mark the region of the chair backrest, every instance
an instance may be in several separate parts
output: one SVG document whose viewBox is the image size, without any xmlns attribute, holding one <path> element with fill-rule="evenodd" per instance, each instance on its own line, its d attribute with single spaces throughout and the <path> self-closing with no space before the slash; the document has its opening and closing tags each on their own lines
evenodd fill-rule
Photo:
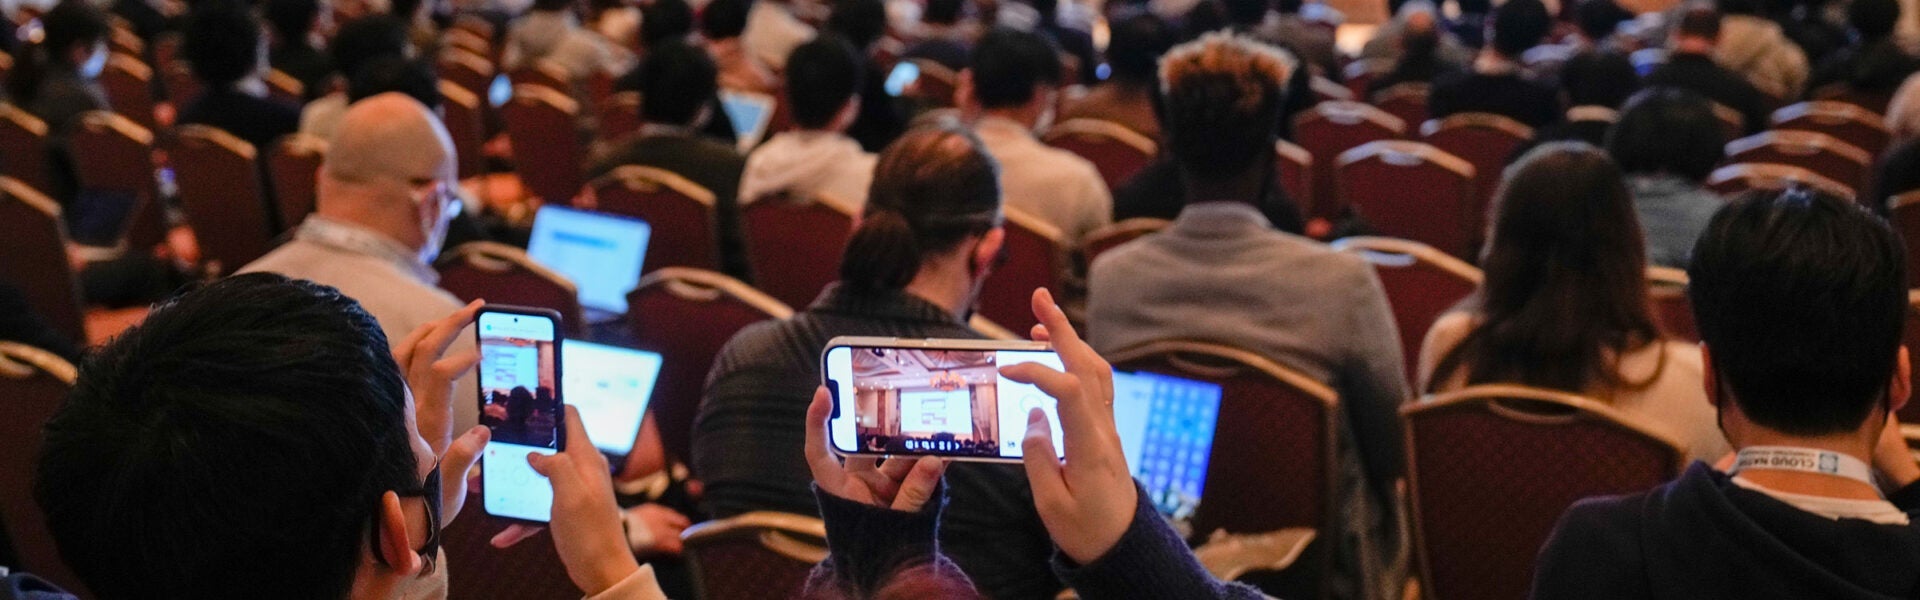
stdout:
<svg viewBox="0 0 1920 600">
<path fill-rule="evenodd" d="M 1312 75 L 1309 80 L 1309 89 L 1317 100 L 1321 102 L 1334 101 L 1355 101 L 1358 96 L 1354 91 L 1326 77 L 1318 75 Z"/>
<path fill-rule="evenodd" d="M 640 93 L 633 91 L 613 93 L 607 102 L 603 103 L 600 116 L 600 140 L 615 141 L 629 136 L 639 131 L 643 124 L 639 115 L 641 98 Z"/>
<path fill-rule="evenodd" d="M 1382 89 L 1372 95 L 1370 104 L 1410 124 L 1428 122 L 1430 113 L 1428 106 L 1431 87 L 1427 82 L 1404 82 Z"/>
<path fill-rule="evenodd" d="M 1612 107 L 1596 105 L 1580 105 L 1570 107 L 1564 115 L 1567 122 L 1583 122 L 1616 123 L 1619 118 L 1619 111 Z"/>
<path fill-rule="evenodd" d="M 542 530 L 533 536 L 505 549 L 492 547 L 490 540 L 513 522 L 486 514 L 483 504 L 483 487 L 472 487 L 459 515 L 448 515 L 440 536 L 446 559 L 439 568 L 447 569 L 448 600 L 485 600 L 497 598 L 541 598 L 545 599 L 580 598 L 584 595 L 573 583 L 559 557 L 550 531 Z"/>
<path fill-rule="evenodd" d="M 1314 200 L 1313 192 L 1314 156 L 1303 147 L 1285 140 L 1276 140 L 1275 145 L 1278 179 L 1290 200 L 1305 211 Z"/>
<path fill-rule="evenodd" d="M 177 109 L 185 109 L 198 99 L 204 91 L 203 86 L 193 74 L 187 60 L 179 59 L 162 66 L 162 75 L 169 100 Z"/>
<path fill-rule="evenodd" d="M 33 499 L 34 475 L 43 440 L 42 428 L 64 402 L 76 378 L 76 368 L 52 353 L 14 342 L 0 341 L 0 405 L 4 405 L 5 418 L 0 420 L 0 436 L 7 440 L 7 452 L 0 452 L 0 521 L 18 556 L 19 563 L 6 566 L 42 577 L 78 595 L 87 593 L 61 558 L 38 503 Z"/>
<path fill-rule="evenodd" d="M 572 90 L 572 84 L 566 68 L 548 59 L 541 59 L 508 71 L 507 75 L 510 82 L 514 87 L 527 86 L 538 86 L 558 90 Z"/>
<path fill-rule="evenodd" d="M 1042 139 L 1049 145 L 1069 151 L 1093 163 L 1110 189 L 1116 189 L 1150 163 L 1157 154 L 1157 144 L 1150 138 L 1116 123 L 1093 119 L 1072 119 L 1055 124 Z"/>
<path fill-rule="evenodd" d="M 762 320 L 789 318 L 793 311 L 777 300 L 737 280 L 716 272 L 685 268 L 669 267 L 647 274 L 627 297 L 629 305 L 627 320 L 635 346 L 662 354 L 662 366 L 649 409 L 658 427 L 663 447 L 671 460 L 690 461 L 692 428 L 709 370 L 720 349 L 740 330 Z"/>
<path fill-rule="evenodd" d="M 1653 315 L 1665 334 L 1676 339 L 1697 342 L 1700 338 L 1686 290 L 1689 280 L 1685 270 L 1666 267 L 1650 266 L 1647 270 L 1648 298 Z"/>
<path fill-rule="evenodd" d="M 827 556 L 824 522 L 814 517 L 774 512 L 753 512 L 702 523 L 683 532 L 684 550 L 691 570 L 697 597 L 703 600 L 756 600 L 764 598 L 794 598 L 800 596 L 812 568 Z"/>
<path fill-rule="evenodd" d="M 1354 102 L 1322 102 L 1295 117 L 1294 141 L 1312 155 L 1311 197 L 1299 200 L 1304 216 L 1332 218 L 1339 215 L 1344 207 L 1340 202 L 1335 182 L 1336 158 L 1346 151 L 1371 142 L 1400 138 L 1406 133 L 1406 123 L 1374 107 Z"/>
<path fill-rule="evenodd" d="M 49 128 L 44 121 L 9 103 L 0 102 L 0 176 L 10 177 L 43 193 L 51 193 L 52 185 L 47 137 Z"/>
<path fill-rule="evenodd" d="M 491 56 L 493 51 L 490 39 L 470 30 L 455 28 L 449 28 L 442 32 L 442 41 L 447 47 L 460 49 L 478 56 Z"/>
<path fill-rule="evenodd" d="M 1864 150 L 1871 156 L 1879 156 L 1890 144 L 1892 135 L 1884 123 L 1884 119 L 1878 114 L 1848 103 L 1833 101 L 1810 101 L 1789 105 L 1773 112 L 1771 116 L 1772 127 L 1776 129 L 1813 131 L 1825 133 Z"/>
<path fill-rule="evenodd" d="M 925 108 L 946 108 L 955 106 L 955 93 L 959 77 L 954 71 L 935 61 L 924 59 L 907 59 L 918 68 L 919 75 L 906 94 Z"/>
<path fill-rule="evenodd" d="M 1887 208 L 1892 224 L 1905 240 L 1912 240 L 1905 244 L 1907 265 L 1920 265 L 1920 190 L 1897 195 L 1889 199 Z M 1909 287 L 1920 289 L 1920 269 L 1910 269 L 1908 271 Z"/>
<path fill-rule="evenodd" d="M 108 59 L 97 80 L 113 110 L 145 128 L 152 129 L 154 124 L 153 70 L 135 55 L 114 53 Z"/>
<path fill-rule="evenodd" d="M 1533 129 L 1511 118 L 1491 113 L 1462 113 L 1426 122 L 1421 127 L 1423 141 L 1464 160 L 1474 167 L 1474 188 L 1468 223 L 1470 236 L 1477 242 L 1487 220 L 1486 213 L 1508 160 L 1534 137 Z"/>
<path fill-rule="evenodd" d="M 1475 291 L 1484 279 L 1481 270 L 1459 259 L 1419 242 L 1381 237 L 1350 237 L 1335 241 L 1332 245 L 1334 249 L 1362 256 L 1374 267 L 1384 289 L 1399 332 L 1408 382 L 1417 386 L 1418 355 L 1426 334 L 1439 317 Z"/>
<path fill-rule="evenodd" d="M 304 103 L 305 87 L 304 83 L 294 76 L 274 68 L 263 79 L 268 92 L 268 97 L 283 102 L 298 106 Z"/>
<path fill-rule="evenodd" d="M 1839 102 L 1856 106 L 1877 114 L 1886 115 L 1893 95 L 1887 92 L 1869 92 L 1860 90 L 1845 82 L 1837 82 L 1812 90 L 1811 95 L 1814 100 Z"/>
<path fill-rule="evenodd" d="M 116 16 L 110 18 L 110 32 L 107 40 L 109 51 L 137 57 L 145 55 L 146 43 L 130 27 L 125 21 Z"/>
<path fill-rule="evenodd" d="M 438 62 L 438 71 L 443 79 L 451 81 L 483 101 L 487 98 L 487 94 L 496 73 L 493 64 L 483 56 L 456 48 L 441 53 Z"/>
<path fill-rule="evenodd" d="M 1004 210 L 1006 215 L 1004 252 L 1007 260 L 987 276 L 977 307 L 980 314 L 1015 332 L 1027 332 L 1038 322 L 1032 314 L 1031 297 L 1036 288 L 1046 287 L 1058 298 L 1062 293 L 1062 280 L 1068 269 L 1069 242 L 1058 229 L 1038 218 L 1007 206 Z"/>
<path fill-rule="evenodd" d="M 315 210 L 317 199 L 316 188 L 319 170 L 326 156 L 328 145 L 327 141 L 311 135 L 297 133 L 278 139 L 267 159 L 267 168 L 272 184 L 275 199 L 279 206 L 279 215 L 281 229 L 292 229 Z"/>
<path fill-rule="evenodd" d="M 58 204 L 43 194 L 14 179 L 0 176 L 0 239 L 5 239 L 5 251 L 0 253 L 0 280 L 17 284 L 26 296 L 29 306 L 55 329 L 77 344 L 84 344 L 87 340 L 78 283 L 67 256 L 65 227 Z"/>
<path fill-rule="evenodd" d="M 532 194 L 547 203 L 566 204 L 579 194 L 583 184 L 583 150 L 574 123 L 580 109 L 577 102 L 557 88 L 534 85 L 515 85 L 512 98 L 500 108 L 514 152 L 513 161 L 516 170 Z"/>
<path fill-rule="evenodd" d="M 617 168 L 592 184 L 594 205 L 581 207 L 642 219 L 651 225 L 651 238 L 644 258 L 643 273 L 674 266 L 714 270 L 719 268 L 716 223 L 716 197 L 713 192 L 675 173 L 653 167 L 626 165 Z"/>
<path fill-rule="evenodd" d="M 1391 71 L 1395 65 L 1394 60 L 1383 58 L 1368 58 L 1356 60 L 1348 64 L 1342 69 L 1343 81 L 1356 98 L 1365 98 L 1373 80 Z"/>
<path fill-rule="evenodd" d="M 1162 230 L 1171 225 L 1171 221 L 1163 219 L 1143 217 L 1136 217 L 1114 223 L 1089 233 L 1079 246 L 1085 257 L 1085 262 L 1090 265 L 1103 253 L 1137 239 Z"/>
<path fill-rule="evenodd" d="M 1746 132 L 1745 116 L 1739 110 L 1718 102 L 1709 101 L 1712 112 L 1720 122 L 1724 136 L 1724 141 L 1730 141 L 1743 136 Z"/>
<path fill-rule="evenodd" d="M 439 275 L 439 286 L 463 301 L 485 298 L 489 302 L 551 309 L 559 313 L 569 335 L 579 335 L 585 331 L 584 313 L 576 284 L 564 276 L 537 263 L 521 249 L 494 242 L 476 241 L 459 245 L 438 259 L 434 266 Z"/>
<path fill-rule="evenodd" d="M 484 132 L 482 98 L 469 91 L 450 79 L 441 79 L 438 86 L 442 99 L 441 118 L 455 150 L 457 166 L 457 176 L 462 180 L 484 174 Z"/>
<path fill-rule="evenodd" d="M 1561 514 L 1576 500 L 1593 496 L 1641 491 L 1676 476 L 1684 455 L 1678 443 L 1624 419 L 1603 403 L 1563 393 L 1509 385 L 1474 386 L 1402 408 L 1407 439 L 1408 469 L 1417 558 L 1424 590 L 1439 598 L 1526 599 L 1536 556 Z"/>
<path fill-rule="evenodd" d="M 1192 518 L 1193 531 L 1202 537 L 1222 528 L 1231 533 L 1260 533 L 1290 527 L 1324 529 L 1333 517 L 1337 394 L 1332 388 L 1268 358 L 1241 349 L 1198 342 L 1167 340 L 1150 342 L 1112 353 L 1109 357 L 1117 370 L 1164 374 L 1209 382 L 1222 386 L 1221 403 L 1202 501 Z"/>
<path fill-rule="evenodd" d="M 178 129 L 178 143 L 171 153 L 181 205 L 209 264 L 220 274 L 231 273 L 266 253 L 271 247 L 273 225 L 268 215 L 263 187 L 256 164 L 256 150 L 251 144 L 217 128 L 201 125 L 186 125 Z"/>
<path fill-rule="evenodd" d="M 1710 173 L 1705 183 L 1705 187 L 1724 196 L 1731 197 L 1754 189 L 1779 190 L 1796 184 L 1809 186 L 1843 198 L 1852 199 L 1857 197 L 1853 187 L 1826 177 L 1804 168 L 1788 165 L 1764 163 L 1743 163 L 1723 166 Z"/>
<path fill-rule="evenodd" d="M 1780 130 L 1764 132 L 1729 142 L 1725 147 L 1728 163 L 1772 163 L 1800 167 L 1849 186 L 1864 186 L 1868 179 L 1873 158 L 1866 151 L 1826 134 L 1812 131 Z"/>
<path fill-rule="evenodd" d="M 1458 257 L 1474 256 L 1473 201 L 1475 167 L 1466 161 L 1425 143 L 1393 140 L 1373 142 L 1340 154 L 1337 183 L 1342 201 L 1353 206 L 1383 235 L 1419 241 Z"/>
<path fill-rule="evenodd" d="M 129 116 L 105 111 L 89 111 L 81 116 L 78 126 L 69 134 L 68 145 L 81 190 L 130 195 L 134 201 L 121 234 L 130 248 L 145 250 L 164 241 L 166 226 L 164 211 L 160 199 L 153 156 L 154 137 L 150 130 L 137 124 Z"/>
<path fill-rule="evenodd" d="M 748 259 L 757 287 L 789 306 L 809 306 L 824 288 L 839 278 L 838 267 L 852 233 L 854 221 L 853 208 L 846 201 L 821 196 L 801 197 L 786 193 L 776 193 L 757 199 L 743 208 L 742 217 L 746 239 Z"/>
</svg>

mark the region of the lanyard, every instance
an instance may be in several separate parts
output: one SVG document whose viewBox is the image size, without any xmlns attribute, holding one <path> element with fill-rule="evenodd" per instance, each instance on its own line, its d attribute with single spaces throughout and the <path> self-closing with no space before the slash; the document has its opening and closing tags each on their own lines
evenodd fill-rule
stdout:
<svg viewBox="0 0 1920 600">
<path fill-rule="evenodd" d="M 1858 458 L 1838 452 L 1787 446 L 1757 446 L 1743 449 L 1738 452 L 1735 463 L 1728 475 L 1736 475 L 1744 470 L 1769 470 L 1817 473 L 1853 479 L 1875 487 L 1870 467 Z"/>
</svg>

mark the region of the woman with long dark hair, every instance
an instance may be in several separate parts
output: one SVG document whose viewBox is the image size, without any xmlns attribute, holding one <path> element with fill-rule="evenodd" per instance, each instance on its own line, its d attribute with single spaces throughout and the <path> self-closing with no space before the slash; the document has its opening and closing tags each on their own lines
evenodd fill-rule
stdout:
<svg viewBox="0 0 1920 600">
<path fill-rule="evenodd" d="M 1506 383 L 1571 392 L 1605 401 L 1633 420 L 1681 441 L 1691 457 L 1712 462 L 1729 450 L 1717 426 L 1715 413 L 1703 394 L 1701 354 L 1696 347 L 1664 337 L 1648 305 L 1643 239 L 1620 168 L 1602 151 L 1584 143 L 1562 142 L 1540 146 L 1509 168 L 1495 203 L 1492 230 L 1481 261 L 1486 277 L 1479 290 L 1434 325 L 1423 343 L 1419 364 L 1423 391 L 1435 393 L 1481 384 Z"/>
</svg>

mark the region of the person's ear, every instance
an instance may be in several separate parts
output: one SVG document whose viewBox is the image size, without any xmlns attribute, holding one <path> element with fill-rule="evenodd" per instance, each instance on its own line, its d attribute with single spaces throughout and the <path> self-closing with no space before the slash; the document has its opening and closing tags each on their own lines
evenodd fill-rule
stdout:
<svg viewBox="0 0 1920 600">
<path fill-rule="evenodd" d="M 1912 370 L 1909 351 L 1906 345 L 1901 345 L 1899 350 L 1892 380 L 1889 384 L 1888 390 L 1889 400 L 1889 411 L 1897 414 L 1910 400 L 1912 392 Z"/>
<path fill-rule="evenodd" d="M 410 536 L 407 515 L 401 504 L 399 496 L 394 491 L 388 491 L 383 494 L 376 518 L 380 521 L 379 536 L 374 542 L 380 545 L 380 555 L 386 558 L 387 563 L 384 567 L 404 576 L 410 576 L 418 572 L 423 566 L 423 561 L 416 550 Z"/>
<path fill-rule="evenodd" d="M 1702 341 L 1699 345 L 1702 361 L 1702 383 L 1709 403 L 1718 409 L 1723 408 L 1722 404 L 1724 400 L 1721 396 L 1721 390 L 1717 380 L 1718 376 L 1711 358 L 1711 352 L 1709 346 Z"/>
<path fill-rule="evenodd" d="M 997 257 L 1004 246 L 1006 233 L 1003 227 L 995 227 L 983 235 L 982 240 L 977 246 L 973 256 L 969 257 L 976 273 L 984 273 L 993 267 Z"/>
</svg>

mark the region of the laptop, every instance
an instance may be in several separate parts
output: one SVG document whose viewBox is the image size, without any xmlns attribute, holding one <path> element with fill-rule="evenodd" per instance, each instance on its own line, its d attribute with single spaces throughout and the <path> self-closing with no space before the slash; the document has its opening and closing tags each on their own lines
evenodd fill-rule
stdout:
<svg viewBox="0 0 1920 600">
<path fill-rule="evenodd" d="M 583 426 L 596 447 L 603 452 L 617 469 L 633 450 L 662 365 L 661 354 L 569 339 L 561 345 L 562 387 L 565 402 L 578 410 Z"/>
<path fill-rule="evenodd" d="M 1131 473 L 1147 491 L 1152 502 L 1163 515 L 1177 521 L 1190 518 L 1201 502 L 1219 412 L 1222 393 L 1220 385 L 1149 373 L 1131 373 L 1116 371 L 1114 375 L 1114 415 L 1125 457 Z"/>
<path fill-rule="evenodd" d="M 727 90 L 723 90 L 719 94 L 721 105 L 736 133 L 739 148 L 743 153 L 750 150 L 761 141 L 766 132 L 774 112 L 775 98 L 765 94 Z"/>
<path fill-rule="evenodd" d="M 649 224 L 635 218 L 551 205 L 541 206 L 536 214 L 527 253 L 536 262 L 565 276 L 576 285 L 585 316 L 590 324 L 608 322 L 619 318 L 627 311 L 626 295 L 635 288 L 639 280 L 651 231 Z"/>
</svg>

